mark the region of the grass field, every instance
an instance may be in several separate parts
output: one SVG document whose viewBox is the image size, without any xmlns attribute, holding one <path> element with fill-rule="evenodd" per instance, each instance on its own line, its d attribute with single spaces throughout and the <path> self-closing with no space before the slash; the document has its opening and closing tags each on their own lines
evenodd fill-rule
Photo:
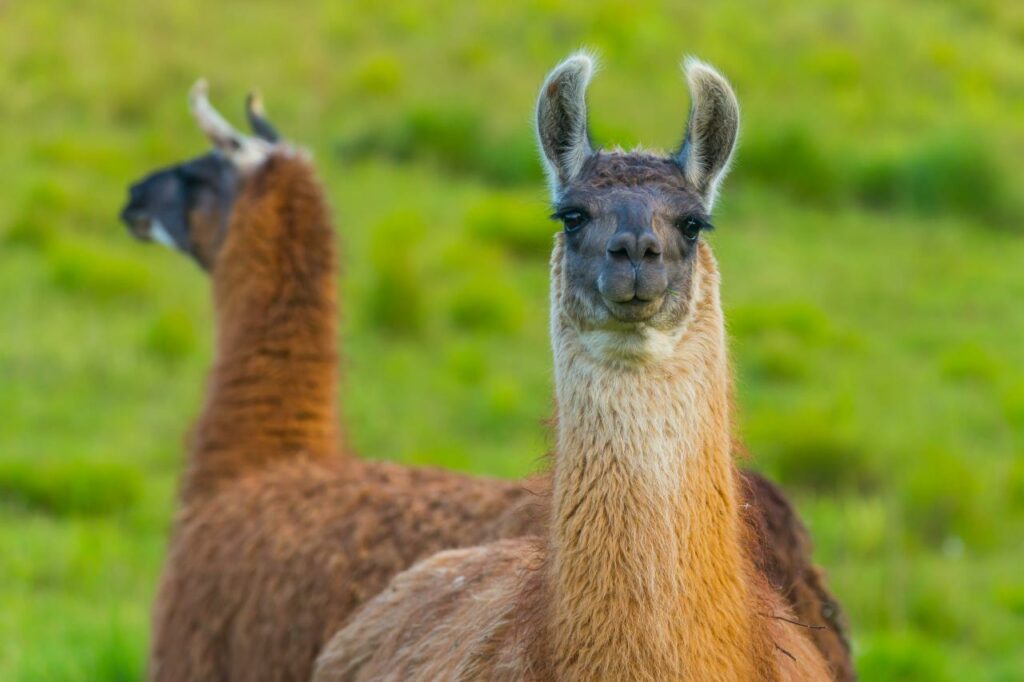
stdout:
<svg viewBox="0 0 1024 682">
<path fill-rule="evenodd" d="M 542 422 L 552 406 L 546 319 L 547 255 L 553 231 L 529 124 L 536 90 L 548 68 L 581 44 L 599 49 L 605 64 L 591 91 L 592 123 L 598 141 L 668 147 L 679 141 L 689 104 L 676 64 L 685 51 L 714 63 L 734 81 L 745 113 L 741 149 L 719 205 L 712 242 L 722 267 L 744 435 L 756 466 L 786 484 L 817 540 L 817 555 L 850 616 L 858 662 L 864 680 L 1024 680 L 1024 165 L 1024 5 L 996 0 L 912 1 L 663 3 L 640 0 L 503 3 L 253 3 L 22 2 L 0 2 L 0 545 L 0 680 L 134 680 L 144 669 L 150 606 L 170 524 L 185 429 L 198 410 L 213 337 L 206 279 L 181 256 L 133 242 L 115 219 L 128 182 L 152 168 L 204 151 L 185 109 L 185 92 L 197 75 L 210 77 L 215 103 L 239 115 L 244 92 L 257 84 L 282 132 L 313 150 L 332 199 L 344 255 L 345 417 L 351 442 L 365 455 L 512 477 L 535 471 L 549 440 Z"/>
</svg>

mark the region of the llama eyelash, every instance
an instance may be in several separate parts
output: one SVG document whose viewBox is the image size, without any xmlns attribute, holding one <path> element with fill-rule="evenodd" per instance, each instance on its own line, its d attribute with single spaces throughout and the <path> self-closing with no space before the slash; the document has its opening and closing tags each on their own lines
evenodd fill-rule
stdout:
<svg viewBox="0 0 1024 682">
<path fill-rule="evenodd" d="M 559 221 L 564 219 L 568 214 L 575 213 L 579 213 L 589 218 L 589 213 L 584 209 L 573 206 L 568 206 L 566 207 L 558 208 L 547 217 L 551 220 Z"/>
<path fill-rule="evenodd" d="M 703 232 L 708 232 L 712 231 L 716 228 L 708 219 L 698 215 L 688 215 L 680 218 L 675 222 L 676 226 L 681 228 L 692 224 Z"/>
</svg>

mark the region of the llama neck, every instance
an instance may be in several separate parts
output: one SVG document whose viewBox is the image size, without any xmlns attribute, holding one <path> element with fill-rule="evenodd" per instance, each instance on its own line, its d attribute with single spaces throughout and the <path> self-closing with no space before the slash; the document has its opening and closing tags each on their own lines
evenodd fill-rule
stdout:
<svg viewBox="0 0 1024 682">
<path fill-rule="evenodd" d="M 694 310 L 688 328 L 666 357 L 653 364 L 612 367 L 590 355 L 570 322 L 558 314 L 558 291 L 553 296 L 552 332 L 558 405 L 558 453 L 555 468 L 551 576 L 553 582 L 552 631 L 556 657 L 565 679 L 753 679 L 750 608 L 730 448 L 729 378 L 715 264 L 708 248 L 701 246 Z M 553 278 L 557 288 L 560 278 L 557 264 Z"/>
<path fill-rule="evenodd" d="M 215 311 L 218 326 L 216 356 L 205 405 L 195 431 L 191 467 L 186 481 L 185 495 L 267 463 L 296 456 L 323 457 L 336 452 L 336 306 L 334 286 L 333 234 L 322 192 L 308 163 L 295 154 L 276 154 L 251 178 L 237 200 L 224 245 L 213 270 Z"/>
</svg>

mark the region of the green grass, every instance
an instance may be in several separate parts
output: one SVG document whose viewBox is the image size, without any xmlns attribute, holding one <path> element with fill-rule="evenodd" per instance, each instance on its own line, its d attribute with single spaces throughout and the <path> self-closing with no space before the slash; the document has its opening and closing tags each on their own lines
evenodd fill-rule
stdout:
<svg viewBox="0 0 1024 682">
<path fill-rule="evenodd" d="M 205 149 L 186 112 L 185 94 L 194 77 L 208 75 L 216 102 L 238 121 L 246 89 L 260 86 L 279 129 L 313 150 L 337 215 L 344 262 L 345 417 L 354 445 L 365 455 L 513 477 L 537 470 L 550 440 L 542 422 L 551 410 L 546 258 L 553 230 L 529 123 L 538 84 L 555 61 L 582 44 L 600 49 L 605 63 L 590 93 L 596 140 L 673 147 L 681 135 L 688 102 L 676 65 L 684 51 L 709 59 L 733 79 L 744 109 L 744 132 L 733 175 L 725 186 L 711 239 L 722 267 L 744 436 L 757 466 L 786 485 L 817 540 L 817 556 L 850 617 L 864 680 L 1011 680 L 1024 678 L 1024 543 L 1024 205 L 1019 188 L 1024 186 L 1024 12 L 1018 3 L 972 0 L 951 3 L 891 2 L 663 3 L 643 0 L 522 4 L 319 2 L 298 8 L 262 3 L 132 3 L 92 0 L 71 11 L 55 2 L 0 4 L 0 177 L 0 605 L 0 680 L 136 680 L 144 666 L 149 611 L 173 509 L 184 431 L 200 405 L 213 334 L 207 282 L 194 265 L 176 254 L 133 242 L 115 219 L 130 179 Z"/>
</svg>

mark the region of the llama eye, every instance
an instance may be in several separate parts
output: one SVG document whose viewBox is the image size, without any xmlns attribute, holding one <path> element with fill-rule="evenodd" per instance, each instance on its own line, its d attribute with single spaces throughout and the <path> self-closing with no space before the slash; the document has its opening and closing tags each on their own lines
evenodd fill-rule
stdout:
<svg viewBox="0 0 1024 682">
<path fill-rule="evenodd" d="M 565 231 L 569 233 L 575 232 L 589 222 L 590 218 L 585 212 L 578 210 L 570 210 L 558 213 L 555 217 L 563 223 Z"/>
<path fill-rule="evenodd" d="M 711 225 L 706 221 L 696 217 L 688 217 L 679 220 L 677 223 L 678 228 L 681 230 L 686 240 L 690 242 L 696 241 L 702 229 L 710 229 Z"/>
</svg>

